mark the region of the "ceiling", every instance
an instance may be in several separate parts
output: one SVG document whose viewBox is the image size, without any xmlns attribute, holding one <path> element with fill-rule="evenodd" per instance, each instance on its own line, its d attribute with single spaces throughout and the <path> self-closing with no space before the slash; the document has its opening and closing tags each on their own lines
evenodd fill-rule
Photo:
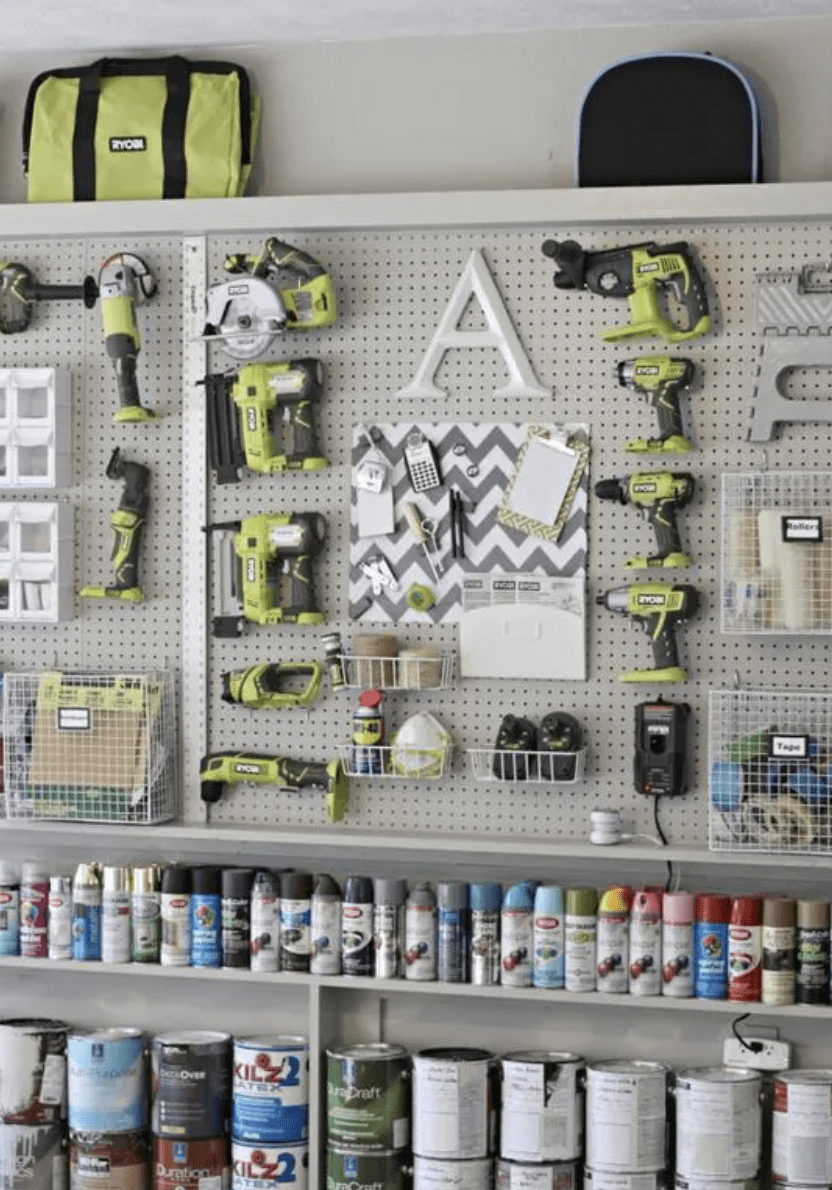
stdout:
<svg viewBox="0 0 832 1190">
<path fill-rule="evenodd" d="M 647 25 L 821 15 L 832 15 L 832 0 L 310 0 L 164 0 L 72 0 L 27 0 L 22 7 L 15 2 L 14 20 L 5 21 L 0 52 L 129 51 L 209 46 L 221 47 L 285 41 L 342 41 L 440 35 L 490 34 L 623 25 Z"/>
</svg>

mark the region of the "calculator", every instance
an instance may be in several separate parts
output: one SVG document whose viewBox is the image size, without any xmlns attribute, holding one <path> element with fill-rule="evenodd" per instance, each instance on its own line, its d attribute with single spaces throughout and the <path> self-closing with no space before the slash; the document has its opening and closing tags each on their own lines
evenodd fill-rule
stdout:
<svg viewBox="0 0 832 1190">
<path fill-rule="evenodd" d="M 442 486 L 442 480 L 434 447 L 419 430 L 415 430 L 408 435 L 404 450 L 404 455 L 412 489 L 418 493 Z"/>
</svg>

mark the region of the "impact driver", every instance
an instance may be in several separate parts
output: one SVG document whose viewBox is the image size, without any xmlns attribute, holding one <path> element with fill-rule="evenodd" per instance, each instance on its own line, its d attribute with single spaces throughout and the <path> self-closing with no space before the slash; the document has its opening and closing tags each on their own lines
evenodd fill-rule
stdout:
<svg viewBox="0 0 832 1190">
<path fill-rule="evenodd" d="M 640 438 L 629 441 L 625 450 L 632 453 L 665 454 L 689 453 L 695 449 L 684 435 L 678 397 L 681 390 L 689 388 L 694 378 L 694 365 L 690 360 L 665 356 L 645 356 L 620 362 L 618 366 L 619 385 L 650 397 L 650 404 L 657 414 L 659 433 L 657 438 Z"/>
<path fill-rule="evenodd" d="M 632 504 L 655 530 L 658 552 L 651 555 L 630 557 L 625 564 L 629 568 L 664 567 L 688 567 L 691 563 L 690 555 L 682 551 L 675 512 L 689 503 L 695 491 L 694 477 L 687 473 L 672 473 L 665 470 L 600 481 L 595 486 L 595 493 L 600 499 L 618 501 L 622 504 Z"/>
<path fill-rule="evenodd" d="M 596 597 L 596 602 L 609 610 L 630 616 L 639 623 L 651 639 L 656 667 L 652 669 L 632 670 L 620 675 L 621 680 L 631 682 L 682 682 L 687 680 L 686 671 L 680 666 L 675 630 L 676 624 L 695 614 L 699 604 L 698 592 L 693 586 L 686 584 L 675 585 L 661 582 L 644 582 L 621 588 L 614 589 Z"/>
<path fill-rule="evenodd" d="M 108 598 L 136 604 L 143 601 L 143 592 L 139 580 L 139 555 L 149 504 L 150 469 L 140 464 L 126 461 L 118 446 L 113 452 L 106 468 L 106 476 L 113 480 L 123 480 L 124 487 L 119 506 L 111 515 L 110 522 L 113 534 L 112 559 L 115 574 L 113 584 L 106 586 L 86 585 L 78 593 L 85 597 Z"/>
<path fill-rule="evenodd" d="M 325 792 L 326 810 L 331 821 L 339 821 L 343 816 L 347 807 L 349 792 L 349 779 L 339 758 L 324 762 L 312 763 L 257 753 L 213 753 L 203 757 L 200 766 L 201 800 L 210 805 L 221 799 L 227 786 L 238 784 L 268 785 L 292 791 L 309 788 L 320 789 Z"/>
</svg>

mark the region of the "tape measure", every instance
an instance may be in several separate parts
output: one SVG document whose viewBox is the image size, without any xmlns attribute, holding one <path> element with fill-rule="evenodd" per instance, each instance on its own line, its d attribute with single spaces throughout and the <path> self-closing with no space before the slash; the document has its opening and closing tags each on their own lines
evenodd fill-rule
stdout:
<svg viewBox="0 0 832 1190">
<path fill-rule="evenodd" d="M 419 612 L 425 612 L 429 610 L 434 606 L 435 600 L 432 590 L 424 584 L 414 583 L 408 589 L 406 593 L 405 598 L 408 607 Z"/>
</svg>

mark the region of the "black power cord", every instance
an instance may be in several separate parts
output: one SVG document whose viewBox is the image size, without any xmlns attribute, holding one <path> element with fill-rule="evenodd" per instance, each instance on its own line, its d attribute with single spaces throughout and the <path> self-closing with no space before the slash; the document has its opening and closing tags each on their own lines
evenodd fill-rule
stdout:
<svg viewBox="0 0 832 1190">
<path fill-rule="evenodd" d="M 743 1049 L 755 1054 L 761 1052 L 764 1047 L 762 1042 L 758 1041 L 747 1042 L 738 1031 L 738 1025 L 750 1017 L 750 1012 L 741 1015 L 733 1020 L 731 1026 L 732 1033 Z"/>
<path fill-rule="evenodd" d="M 660 823 L 658 807 L 660 795 L 656 794 L 653 798 L 654 814 L 654 821 L 656 832 L 663 846 L 668 846 L 668 839 Z M 667 871 L 667 877 L 665 887 L 665 891 L 669 891 L 672 885 L 673 879 L 673 869 L 671 861 L 666 861 Z"/>
</svg>

